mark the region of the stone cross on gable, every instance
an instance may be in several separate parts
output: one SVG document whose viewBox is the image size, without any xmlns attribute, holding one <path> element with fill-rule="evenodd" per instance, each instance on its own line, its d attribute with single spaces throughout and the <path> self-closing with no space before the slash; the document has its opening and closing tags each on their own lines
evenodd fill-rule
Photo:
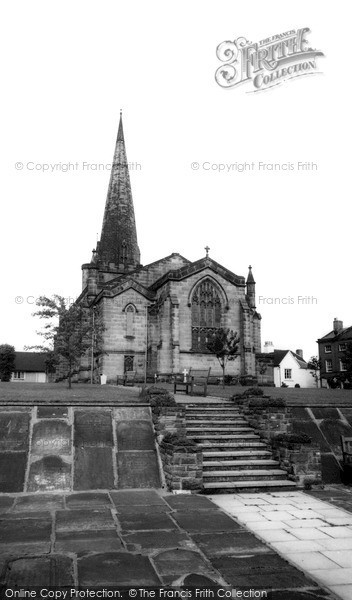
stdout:
<svg viewBox="0 0 352 600">
<path fill-rule="evenodd" d="M 206 258 L 208 258 L 209 254 L 210 247 L 208 245 L 205 247 L 206 253 Z"/>
</svg>

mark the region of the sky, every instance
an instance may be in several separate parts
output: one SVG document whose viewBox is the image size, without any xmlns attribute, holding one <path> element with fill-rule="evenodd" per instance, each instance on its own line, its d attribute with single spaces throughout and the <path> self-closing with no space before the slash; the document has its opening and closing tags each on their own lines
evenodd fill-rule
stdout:
<svg viewBox="0 0 352 600">
<path fill-rule="evenodd" d="M 176 251 L 193 262 L 204 256 L 207 244 L 212 258 L 238 275 L 246 276 L 251 263 L 256 282 L 257 308 L 262 316 L 262 341 L 271 340 L 276 348 L 303 349 L 305 359 L 317 353 L 316 340 L 330 331 L 335 317 L 352 326 L 349 225 L 351 214 L 350 184 L 351 86 L 348 71 L 349 24 L 343 15 L 341 0 L 332 4 L 315 1 L 290 3 L 274 0 L 268 5 L 257 0 L 248 3 L 202 0 L 170 2 L 156 0 L 52 2 L 19 0 L 2 4 L 3 93 L 1 161 L 2 175 L 0 238 L 2 262 L 2 286 L 0 318 L 0 343 L 12 343 L 18 350 L 40 341 L 36 333 L 42 323 L 32 315 L 37 296 L 57 294 L 74 299 L 81 293 L 81 265 L 89 261 L 101 227 L 120 110 L 123 118 L 142 264 L 147 264 Z M 254 42 L 291 30 L 309 26 L 308 43 L 325 54 L 317 60 L 319 74 L 297 78 L 256 94 L 251 83 L 226 89 L 215 83 L 215 72 L 221 64 L 215 52 L 219 43 L 243 36 Z M 293 163 L 294 170 L 259 170 L 258 163 Z M 220 166 L 255 162 L 256 169 L 241 171 Z M 297 162 L 315 163 L 314 170 L 296 170 Z"/>
</svg>

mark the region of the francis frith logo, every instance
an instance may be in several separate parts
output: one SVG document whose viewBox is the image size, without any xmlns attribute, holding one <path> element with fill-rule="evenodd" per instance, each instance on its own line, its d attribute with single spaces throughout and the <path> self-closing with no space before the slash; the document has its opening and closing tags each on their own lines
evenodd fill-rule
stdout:
<svg viewBox="0 0 352 600">
<path fill-rule="evenodd" d="M 252 83 L 253 87 L 252 92 L 256 92 L 271 88 L 290 79 L 318 73 L 316 58 L 325 55 L 321 51 L 311 48 L 307 38 L 310 29 L 306 27 L 281 33 L 261 40 L 255 43 L 249 42 L 245 37 L 239 37 L 233 41 L 225 41 L 219 44 L 216 50 L 217 57 L 222 63 L 216 71 L 215 76 L 216 81 L 221 87 L 228 88 L 235 87 L 241 84 Z"/>
</svg>

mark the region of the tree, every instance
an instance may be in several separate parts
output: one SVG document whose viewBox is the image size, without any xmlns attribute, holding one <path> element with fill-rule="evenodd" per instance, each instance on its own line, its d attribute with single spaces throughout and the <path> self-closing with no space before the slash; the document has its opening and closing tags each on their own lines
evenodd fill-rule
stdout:
<svg viewBox="0 0 352 600">
<path fill-rule="evenodd" d="M 263 360 L 260 360 L 258 363 L 257 367 L 259 372 L 261 376 L 261 384 L 263 384 L 263 377 L 266 372 L 268 368 L 268 364 Z"/>
<path fill-rule="evenodd" d="M 66 371 L 68 380 L 68 387 L 71 388 L 72 376 L 75 370 L 79 368 L 80 358 L 93 348 L 93 354 L 97 352 L 100 345 L 104 328 L 98 315 L 94 318 L 92 309 L 77 303 L 67 305 L 65 299 L 57 294 L 50 298 L 43 296 L 37 299 L 36 305 L 41 308 L 32 314 L 46 321 L 43 331 L 37 333 L 44 338 L 44 345 L 31 347 L 35 349 L 48 352 L 47 368 L 52 370 L 54 363 L 63 365 Z"/>
<path fill-rule="evenodd" d="M 228 361 L 234 361 L 237 357 L 240 338 L 237 333 L 229 329 L 219 328 L 216 331 L 207 343 L 207 348 L 211 353 L 216 355 L 223 373 L 223 388 L 225 385 L 225 370 Z"/>
<path fill-rule="evenodd" d="M 4 382 L 10 382 L 12 374 L 15 368 L 15 349 L 12 345 L 6 344 L 0 344 L 0 380 Z"/>
<path fill-rule="evenodd" d="M 317 356 L 313 356 L 309 359 L 308 366 L 313 370 L 310 370 L 310 373 L 314 379 L 317 387 L 318 387 L 319 377 L 319 373 L 321 366 L 320 360 L 319 360 Z"/>
</svg>

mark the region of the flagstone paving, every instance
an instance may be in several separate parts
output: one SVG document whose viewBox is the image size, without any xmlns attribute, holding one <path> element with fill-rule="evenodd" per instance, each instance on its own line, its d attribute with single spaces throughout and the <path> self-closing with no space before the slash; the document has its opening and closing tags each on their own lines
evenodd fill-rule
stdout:
<svg viewBox="0 0 352 600">
<path fill-rule="evenodd" d="M 298 560 L 302 553 L 298 552 L 296 562 L 288 555 L 289 562 L 275 549 L 275 544 L 284 543 L 312 543 L 308 530 L 308 539 L 301 540 L 294 532 L 304 529 L 292 529 L 292 534 L 284 530 L 260 531 L 271 535 L 261 539 L 248 529 L 253 525 L 243 523 L 244 513 L 240 509 L 234 519 L 233 509 L 244 507 L 271 523 L 279 524 L 257 513 L 269 504 L 272 510 L 265 513 L 270 516 L 281 506 L 290 507 L 297 513 L 303 501 L 305 515 L 315 505 L 314 513 L 329 505 L 304 494 L 280 497 L 273 494 L 230 497 L 225 503 L 222 495 L 213 499 L 190 494 L 170 495 L 158 490 L 130 490 L 41 494 L 8 494 L 0 497 L 0 547 L 1 583 L 7 587 L 56 586 L 136 586 L 199 585 L 214 585 L 273 590 L 269 597 L 273 600 L 331 600 L 338 597 L 324 589 L 330 582 L 325 580 L 331 565 L 340 572 L 346 572 L 345 579 L 335 578 L 334 583 L 344 589 L 349 585 L 348 572 L 352 571 L 347 554 L 332 547 L 310 553 L 308 567 L 315 571 L 325 569 L 320 585 L 304 574 L 309 569 Z M 315 529 L 320 532 L 330 526 L 322 516 L 323 527 Z M 325 535 L 333 542 L 341 539 Z M 292 520 L 299 522 L 299 517 L 292 516 Z M 323 568 L 319 558 L 326 561 Z"/>
<path fill-rule="evenodd" d="M 342 504 L 351 507 L 350 501 L 351 495 L 347 492 L 334 490 L 320 491 L 310 495 L 298 491 L 254 494 L 217 495 L 211 497 L 212 501 L 243 525 L 283 558 L 311 577 L 320 585 L 328 589 L 342 599 L 351 600 L 352 582 L 352 513 L 327 502 L 323 499 L 337 497 Z"/>
</svg>

